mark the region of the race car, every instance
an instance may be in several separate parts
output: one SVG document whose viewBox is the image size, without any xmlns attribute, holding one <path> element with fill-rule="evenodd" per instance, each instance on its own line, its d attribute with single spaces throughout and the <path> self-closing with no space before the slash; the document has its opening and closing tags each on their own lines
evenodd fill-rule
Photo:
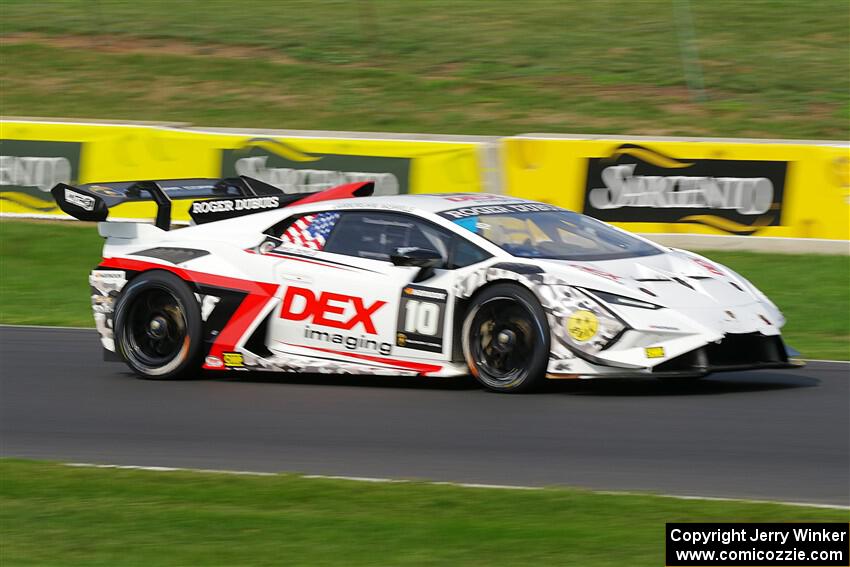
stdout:
<svg viewBox="0 0 850 567">
<path fill-rule="evenodd" d="M 92 184 L 76 186 L 59 184 L 51 191 L 62 210 L 79 219 L 96 221 L 105 240 L 102 262 L 89 273 L 94 316 L 106 359 L 124 361 L 139 377 L 172 380 L 204 371 L 265 371 L 405 375 L 443 377 L 471 374 L 486 388 L 500 392 L 528 392 L 548 380 L 620 377 L 697 378 L 716 371 L 797 366 L 779 333 L 785 321 L 777 306 L 742 276 L 697 254 L 662 246 L 592 218 L 545 203 L 492 194 L 414 194 L 372 197 L 373 183 L 355 183 L 307 194 L 283 194 L 278 188 L 247 177 Z M 157 204 L 156 222 L 107 222 L 110 207 L 131 201 L 153 201 Z M 172 229 L 171 204 L 176 199 L 190 199 L 191 226 Z"/>
</svg>

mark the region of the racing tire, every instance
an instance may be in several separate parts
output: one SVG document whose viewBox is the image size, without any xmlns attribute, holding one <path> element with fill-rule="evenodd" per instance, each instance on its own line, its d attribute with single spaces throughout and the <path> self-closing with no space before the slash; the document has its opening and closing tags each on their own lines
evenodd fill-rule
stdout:
<svg viewBox="0 0 850 567">
<path fill-rule="evenodd" d="M 525 287 L 515 284 L 493 284 L 474 296 L 467 310 L 462 329 L 462 345 L 464 357 L 473 376 L 487 389 L 497 392 L 529 392 L 539 387 L 545 380 L 550 350 L 550 337 L 546 315 L 536 297 Z"/>
<path fill-rule="evenodd" d="M 121 293 L 115 309 L 114 332 L 116 351 L 139 377 L 147 379 L 164 380 L 190 378 L 198 372 L 202 345 L 202 323 L 199 305 L 194 295 L 183 281 L 171 273 L 160 271 L 153 271 L 141 275 L 130 281 Z"/>
</svg>

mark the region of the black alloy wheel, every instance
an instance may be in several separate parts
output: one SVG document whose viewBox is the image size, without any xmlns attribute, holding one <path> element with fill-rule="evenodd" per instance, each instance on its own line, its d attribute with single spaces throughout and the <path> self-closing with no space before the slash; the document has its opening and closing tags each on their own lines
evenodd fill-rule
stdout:
<svg viewBox="0 0 850 567">
<path fill-rule="evenodd" d="M 523 392 L 531 390 L 540 385 L 544 379 L 549 357 L 550 338 L 545 313 L 536 298 L 528 289 L 516 284 L 494 284 L 473 297 L 464 322 L 462 338 L 464 355 L 471 371 L 478 381 L 491 390 L 502 392 Z"/>
<path fill-rule="evenodd" d="M 143 274 L 131 281 L 122 292 L 116 307 L 115 322 L 115 335 L 116 349 L 132 369 L 142 377 L 152 379 L 170 379 L 187 377 L 199 368 L 198 361 L 201 344 L 201 318 L 197 300 L 184 282 L 170 273 L 156 271 Z"/>
</svg>

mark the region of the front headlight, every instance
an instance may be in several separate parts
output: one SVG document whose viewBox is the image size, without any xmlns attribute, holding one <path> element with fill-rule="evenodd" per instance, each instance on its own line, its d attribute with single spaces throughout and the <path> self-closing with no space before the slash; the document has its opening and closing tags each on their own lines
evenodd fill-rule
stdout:
<svg viewBox="0 0 850 567">
<path fill-rule="evenodd" d="M 553 317 L 552 331 L 560 341 L 573 349 L 592 355 L 611 345 L 625 329 L 626 325 L 598 301 L 579 288 L 564 286 L 550 286 L 546 293 L 546 306 Z"/>
</svg>

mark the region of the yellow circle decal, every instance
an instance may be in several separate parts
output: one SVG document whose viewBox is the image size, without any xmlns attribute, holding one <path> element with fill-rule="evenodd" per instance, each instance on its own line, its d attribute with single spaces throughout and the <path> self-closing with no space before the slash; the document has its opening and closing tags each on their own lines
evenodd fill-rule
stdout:
<svg viewBox="0 0 850 567">
<path fill-rule="evenodd" d="M 579 342 L 583 342 L 592 338 L 596 335 L 598 328 L 598 319 L 596 315 L 589 311 L 585 310 L 578 310 L 569 317 L 567 323 L 567 329 L 570 336 L 575 340 Z"/>
</svg>

